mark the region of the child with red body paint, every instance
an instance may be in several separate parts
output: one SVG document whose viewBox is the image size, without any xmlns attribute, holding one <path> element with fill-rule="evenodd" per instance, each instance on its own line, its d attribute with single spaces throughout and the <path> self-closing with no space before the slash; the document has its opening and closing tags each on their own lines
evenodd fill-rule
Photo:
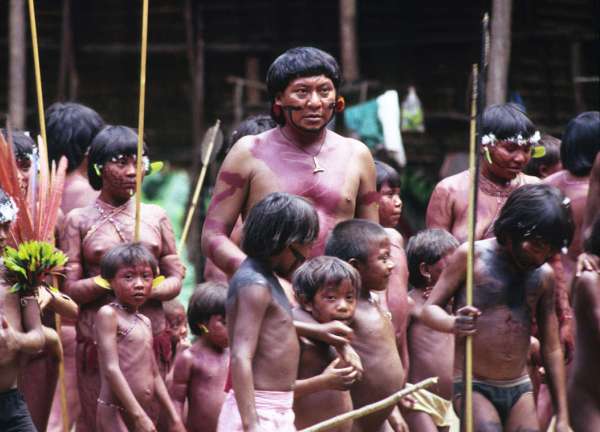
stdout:
<svg viewBox="0 0 600 432">
<path fill-rule="evenodd" d="M 386 289 L 394 267 L 391 257 L 391 243 L 387 232 L 378 224 L 366 220 L 354 219 L 338 223 L 330 235 L 325 248 L 325 254 L 337 257 L 347 262 L 355 268 L 360 275 L 362 283 L 352 326 L 355 333 L 351 344 L 360 357 L 364 366 L 364 373 L 362 379 L 354 383 L 350 390 L 354 408 L 359 408 L 394 394 L 403 387 L 406 377 L 397 348 L 394 328 L 390 317 L 372 295 L 373 290 L 378 293 Z M 376 412 L 355 421 L 352 430 L 356 432 L 366 432 L 387 431 L 391 428 L 396 431 L 409 431 L 396 406 Z"/>
<path fill-rule="evenodd" d="M 95 337 L 98 347 L 101 387 L 97 403 L 96 430 L 100 432 L 155 431 L 158 418 L 158 404 L 168 413 L 171 425 L 169 431 L 186 431 L 172 403 L 154 357 L 152 328 L 149 318 L 139 312 L 139 308 L 148 299 L 158 268 L 157 260 L 145 247 L 138 243 L 126 243 L 115 247 L 105 254 L 101 261 L 101 276 L 109 282 L 115 294 L 115 300 L 101 307 L 96 315 L 95 328 Z"/>
<path fill-rule="evenodd" d="M 425 229 L 409 239 L 406 250 L 411 288 L 409 295 L 413 303 L 410 313 L 410 320 L 407 334 L 410 357 L 409 382 L 416 383 L 432 376 L 437 376 L 439 380 L 436 387 L 420 390 L 411 396 L 415 402 L 405 413 L 406 420 L 411 430 L 422 432 L 454 431 L 458 424 L 458 419 L 453 410 L 451 401 L 452 393 L 454 338 L 452 334 L 440 332 L 432 329 L 420 321 L 420 315 L 424 304 L 441 273 L 446 266 L 449 257 L 460 244 L 455 237 L 444 229 Z"/>
<path fill-rule="evenodd" d="M 225 317 L 225 305 L 227 294 L 227 285 L 214 282 L 206 282 L 198 286 L 189 300 L 187 315 L 190 330 L 196 337 L 192 346 L 178 354 L 173 370 L 173 379 L 169 389 L 176 408 L 183 420 L 184 416 L 185 401 L 188 403 L 186 426 L 188 432 L 216 432 L 218 419 L 226 395 L 224 391 L 229 361 L 228 338 Z"/>
<path fill-rule="evenodd" d="M 399 222 L 402 210 L 402 201 L 400 197 L 401 178 L 398 172 L 391 166 L 380 161 L 375 161 L 376 173 L 376 187 L 379 194 L 379 217 L 380 223 L 385 229 L 390 238 L 390 253 L 394 266 L 386 290 L 382 293 L 376 293 L 383 307 L 390 312 L 396 335 L 396 341 L 404 369 L 409 370 L 409 355 L 406 337 L 408 319 L 409 301 L 407 290 L 408 280 L 408 270 L 403 237 L 395 228 Z"/>
<path fill-rule="evenodd" d="M 300 337 L 300 359 L 298 377 L 294 389 L 294 411 L 296 418 L 295 424 L 298 429 L 303 429 L 352 409 L 352 400 L 348 390 L 358 377 L 358 371 L 343 361 L 331 346 L 323 342 L 315 341 Z M 351 325 L 356 307 L 360 288 L 360 275 L 352 266 L 335 257 L 322 256 L 311 259 L 304 264 L 294 273 L 293 286 L 297 300 L 302 310 L 308 313 L 319 323 L 326 323 L 335 320 Z M 349 432 L 353 426 L 351 421 L 330 430 L 334 432 Z"/>
</svg>

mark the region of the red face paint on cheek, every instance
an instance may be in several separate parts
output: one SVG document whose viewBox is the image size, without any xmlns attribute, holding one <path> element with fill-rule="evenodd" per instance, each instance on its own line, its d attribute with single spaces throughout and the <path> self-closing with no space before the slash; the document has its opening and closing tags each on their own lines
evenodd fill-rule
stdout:
<svg viewBox="0 0 600 432">
<path fill-rule="evenodd" d="M 366 193 L 359 197 L 358 201 L 358 205 L 364 206 L 368 206 L 374 203 L 378 203 L 380 199 L 380 194 L 376 191 L 372 191 Z"/>
<path fill-rule="evenodd" d="M 246 182 L 246 179 L 240 175 L 240 174 L 226 171 L 220 172 L 219 178 L 222 182 L 230 186 L 230 187 L 224 190 L 212 198 L 211 203 L 209 207 L 209 211 L 215 206 L 224 200 L 234 195 L 237 190 L 243 188 Z"/>
</svg>

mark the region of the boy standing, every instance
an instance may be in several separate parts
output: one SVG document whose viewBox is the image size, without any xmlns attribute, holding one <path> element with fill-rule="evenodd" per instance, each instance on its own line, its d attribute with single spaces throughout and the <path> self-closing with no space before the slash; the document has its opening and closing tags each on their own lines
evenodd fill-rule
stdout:
<svg viewBox="0 0 600 432">
<path fill-rule="evenodd" d="M 40 310 L 35 296 L 22 296 L 18 293 L 10 293 L 11 283 L 6 279 L 6 271 L 0 259 L 0 431 L 18 431 L 35 432 L 36 430 L 22 395 L 17 388 L 17 379 L 20 367 L 21 353 L 34 354 L 42 350 L 45 343 L 45 339 L 42 329 L 40 317 Z M 9 233 L 10 225 L 15 219 L 17 214 L 17 208 L 14 201 L 0 188 L 0 249 L 3 253 Z"/>
<path fill-rule="evenodd" d="M 409 281 L 412 287 L 409 295 L 413 302 L 408 330 L 408 342 L 410 357 L 409 382 L 415 383 L 432 376 L 440 378 L 435 389 L 431 390 L 422 389 L 411 395 L 415 402 L 405 416 L 407 423 L 412 430 L 423 432 L 449 431 L 458 426 L 458 419 L 453 411 L 451 400 L 452 390 L 454 339 L 452 334 L 436 331 L 422 323 L 420 317 L 423 306 L 437 280 L 448 262 L 449 257 L 459 245 L 455 237 L 445 230 L 436 228 L 423 230 L 410 238 L 406 249 L 409 271 Z"/>
<path fill-rule="evenodd" d="M 405 381 L 404 370 L 398 353 L 392 321 L 379 304 L 371 295 L 371 291 L 380 292 L 386 289 L 394 264 L 391 258 L 390 239 L 383 227 L 371 221 L 356 219 L 338 223 L 332 232 L 325 247 L 325 254 L 340 258 L 356 268 L 361 278 L 362 286 L 352 327 L 356 333 L 351 343 L 360 357 L 365 368 L 362 380 L 356 382 L 350 389 L 354 408 L 358 408 L 389 396 L 402 388 Z M 406 430 L 406 425 L 396 409 L 391 407 L 354 421 L 353 432 L 375 432 L 387 429 L 386 420 L 393 414 L 390 420 L 396 430 Z"/>
<path fill-rule="evenodd" d="M 300 350 L 291 312 L 291 306 L 281 285 L 275 276 L 289 277 L 304 260 L 319 232 L 319 223 L 316 211 L 305 199 L 284 193 L 272 193 L 256 204 L 245 221 L 241 248 L 248 257 L 236 272 L 230 282 L 226 306 L 228 334 L 231 347 L 231 370 L 233 390 L 228 393 L 219 418 L 218 430 L 224 432 L 243 431 L 294 431 L 293 389 L 297 374 Z"/>
<path fill-rule="evenodd" d="M 573 286 L 574 309 L 577 319 L 577 336 L 574 360 L 568 388 L 569 406 L 573 429 L 578 432 L 591 432 L 600 430 L 600 374 L 597 367 L 600 361 L 598 345 L 598 339 L 600 335 L 600 317 L 599 313 L 600 297 L 600 276 L 596 271 L 582 271 L 580 277 L 575 278 Z M 590 259 L 595 261 L 597 267 L 600 263 L 600 217 L 597 216 L 590 235 L 584 244 L 584 249 Z"/>
<path fill-rule="evenodd" d="M 190 329 L 196 338 L 192 346 L 178 354 L 175 361 L 173 377 L 170 389 L 175 405 L 182 419 L 184 418 L 184 406 L 187 398 L 188 404 L 188 414 L 186 424 L 187 432 L 215 432 L 217 428 L 218 417 L 226 395 L 223 391 L 226 383 L 229 360 L 229 355 L 227 329 L 225 319 L 225 306 L 227 294 L 227 286 L 217 282 L 206 282 L 198 286 L 190 298 L 188 308 L 187 317 Z"/>
<path fill-rule="evenodd" d="M 422 320 L 436 330 L 457 334 L 454 366 L 455 372 L 454 401 L 456 412 L 460 412 L 464 391 L 461 384 L 464 358 L 464 338 L 459 336 L 473 335 L 473 393 L 474 425 L 476 430 L 495 428 L 494 430 L 538 430 L 539 426 L 537 420 L 531 382 L 527 373 L 527 360 L 530 344 L 532 315 L 536 316 L 545 364 L 557 417 L 557 431 L 568 431 L 568 418 L 563 357 L 558 335 L 558 325 L 554 307 L 554 273 L 547 261 L 572 241 L 574 228 L 569 203 L 557 189 L 547 185 L 524 185 L 511 194 L 494 224 L 495 238 L 475 242 L 473 306 L 465 306 L 466 244 L 460 247 L 452 256 L 425 305 L 422 315 Z M 448 314 L 444 308 L 453 297 L 455 315 Z"/>
<path fill-rule="evenodd" d="M 345 365 L 332 348 L 323 342 L 300 338 L 301 353 L 298 377 L 294 391 L 294 411 L 296 418 L 295 424 L 298 429 L 303 429 L 352 409 L 352 401 L 348 390 L 357 378 L 357 372 L 353 367 Z M 360 286 L 360 276 L 354 268 L 338 258 L 324 256 L 311 259 L 304 264 L 294 273 L 293 286 L 296 297 L 303 311 L 308 312 L 319 324 L 336 320 L 351 325 L 356 307 Z M 351 421 L 330 430 L 334 432 L 350 432 L 352 425 Z"/>
<path fill-rule="evenodd" d="M 155 425 L 158 417 L 157 401 L 168 415 L 172 425 L 170 431 L 185 431 L 172 403 L 158 369 L 153 350 L 153 338 L 150 320 L 137 311 L 148 298 L 158 267 L 156 259 L 143 245 L 127 243 L 115 247 L 105 254 L 101 261 L 101 276 L 110 282 L 111 288 L 115 291 L 116 300 L 100 308 L 95 319 L 95 339 L 98 346 L 99 362 L 101 377 L 101 388 L 97 406 L 96 429 L 101 432 L 124 432 L 129 430 L 144 431 L 156 431 Z"/>
</svg>

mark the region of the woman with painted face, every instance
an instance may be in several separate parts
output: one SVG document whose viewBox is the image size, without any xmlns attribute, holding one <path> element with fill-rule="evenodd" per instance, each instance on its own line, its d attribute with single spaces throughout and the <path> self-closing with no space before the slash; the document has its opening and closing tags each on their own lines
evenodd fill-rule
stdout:
<svg viewBox="0 0 600 432">
<path fill-rule="evenodd" d="M 91 186 L 101 193 L 92 205 L 72 210 L 67 216 L 61 236 L 61 244 L 69 259 L 65 269 L 65 290 L 80 306 L 80 314 L 77 326 L 77 368 L 79 393 L 82 410 L 77 426 L 78 431 L 94 430 L 96 418 L 96 403 L 100 388 L 100 380 L 94 336 L 94 322 L 97 310 L 114 299 L 113 291 L 98 276 L 100 272 L 100 261 L 104 253 L 116 245 L 134 240 L 136 172 L 137 134 L 130 128 L 123 126 L 107 126 L 100 131 L 92 142 L 89 155 L 88 176 Z M 165 316 L 161 303 L 179 295 L 185 270 L 176 252 L 175 240 L 171 224 L 164 210 L 158 206 L 141 204 L 140 242 L 150 250 L 158 261 L 160 275 L 164 277 L 156 280 L 149 298 L 140 311 L 149 318 L 152 325 L 155 353 L 160 372 L 164 376 L 172 359 L 170 338 L 165 329 Z M 149 161 L 145 151 L 144 161 L 145 173 L 149 170 Z"/>
</svg>

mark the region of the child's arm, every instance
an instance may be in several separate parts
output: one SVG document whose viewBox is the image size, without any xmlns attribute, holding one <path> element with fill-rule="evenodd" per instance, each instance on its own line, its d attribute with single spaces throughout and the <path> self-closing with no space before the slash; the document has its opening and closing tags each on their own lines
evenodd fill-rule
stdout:
<svg viewBox="0 0 600 432">
<path fill-rule="evenodd" d="M 391 427 L 394 432 L 410 432 L 409 428 L 400 411 L 399 407 L 395 406 L 392 412 L 388 418 L 388 421 Z"/>
<path fill-rule="evenodd" d="M 443 271 L 433 289 L 422 310 L 421 319 L 424 323 L 435 330 L 448 333 L 456 333 L 460 335 L 474 334 L 475 330 L 476 318 L 481 314 L 477 308 L 470 306 L 463 307 L 457 311 L 455 315 L 448 314 L 444 308 L 445 306 L 460 288 L 464 282 L 466 275 L 466 261 L 468 244 L 464 243 L 451 255 L 448 266 Z"/>
<path fill-rule="evenodd" d="M 552 270 L 549 266 L 545 265 L 542 269 L 543 273 L 543 291 L 537 307 L 537 316 L 542 353 L 543 360 L 557 418 L 556 431 L 568 431 L 568 414 L 566 390 L 566 384 L 562 350 L 558 334 L 558 321 L 556 316 L 555 307 L 554 274 Z"/>
<path fill-rule="evenodd" d="M 185 432 L 185 427 L 184 427 L 180 416 L 176 410 L 167 390 L 166 386 L 158 370 L 154 356 L 151 357 L 154 365 L 155 385 L 155 394 L 165 413 L 166 412 L 170 419 L 168 432 Z"/>
<path fill-rule="evenodd" d="M 353 367 L 358 371 L 358 379 L 360 379 L 364 370 L 359 356 L 351 346 L 350 341 L 354 332 L 350 327 L 338 321 L 332 321 L 325 323 L 317 323 L 311 315 L 299 308 L 293 309 L 294 323 L 298 336 L 321 341 L 334 347 L 342 359 Z"/>
<path fill-rule="evenodd" d="M 179 414 L 182 421 L 184 417 L 184 409 L 185 401 L 188 395 L 188 390 L 191 379 L 193 360 L 193 356 L 189 349 L 187 349 L 178 354 L 176 357 L 173 368 L 173 378 L 171 383 L 169 386 L 169 391 L 176 409 Z"/>
<path fill-rule="evenodd" d="M 231 306 L 233 310 L 227 310 L 227 322 L 231 344 L 231 370 L 233 387 L 244 431 L 249 432 L 259 431 L 259 421 L 255 404 L 252 364 L 256 350 L 260 331 L 265 314 L 271 300 L 270 289 L 264 285 L 255 284 L 242 287 L 236 293 L 235 303 Z"/>
<path fill-rule="evenodd" d="M 119 364 L 117 338 L 117 327 L 118 319 L 115 310 L 109 306 L 103 306 L 98 312 L 96 316 L 95 329 L 95 338 L 97 342 L 100 368 L 102 374 L 107 381 L 112 392 L 121 403 L 124 409 L 131 415 L 135 422 L 136 430 L 151 431 L 155 431 L 152 422 L 136 399 L 129 386 L 120 368 Z"/>
<path fill-rule="evenodd" d="M 2 356 L 21 351 L 25 353 L 32 354 L 37 353 L 43 349 L 45 341 L 41 323 L 40 309 L 34 296 L 21 297 L 17 294 L 10 293 L 6 295 L 4 302 L 4 316 L 0 315 L 1 319 L 0 324 L 0 356 Z M 21 322 L 23 326 L 23 331 L 20 331 L 9 324 Z M 8 287 L 0 287 L 0 289 L 8 289 Z"/>
<path fill-rule="evenodd" d="M 314 393 L 325 390 L 339 390 L 341 391 L 348 390 L 358 377 L 358 371 L 351 366 L 336 368 L 341 359 L 337 358 L 332 361 L 322 373 L 318 375 L 309 378 L 296 380 L 294 388 L 294 399 L 298 398 Z"/>
<path fill-rule="evenodd" d="M 166 214 L 165 213 L 161 219 L 160 225 L 162 242 L 162 253 L 159 262 L 160 273 L 165 277 L 165 280 L 153 288 L 150 297 L 155 300 L 166 301 L 173 299 L 180 293 L 182 286 L 182 281 L 185 275 L 185 268 L 178 255 L 176 249 L 176 244 L 172 226 Z"/>
</svg>

